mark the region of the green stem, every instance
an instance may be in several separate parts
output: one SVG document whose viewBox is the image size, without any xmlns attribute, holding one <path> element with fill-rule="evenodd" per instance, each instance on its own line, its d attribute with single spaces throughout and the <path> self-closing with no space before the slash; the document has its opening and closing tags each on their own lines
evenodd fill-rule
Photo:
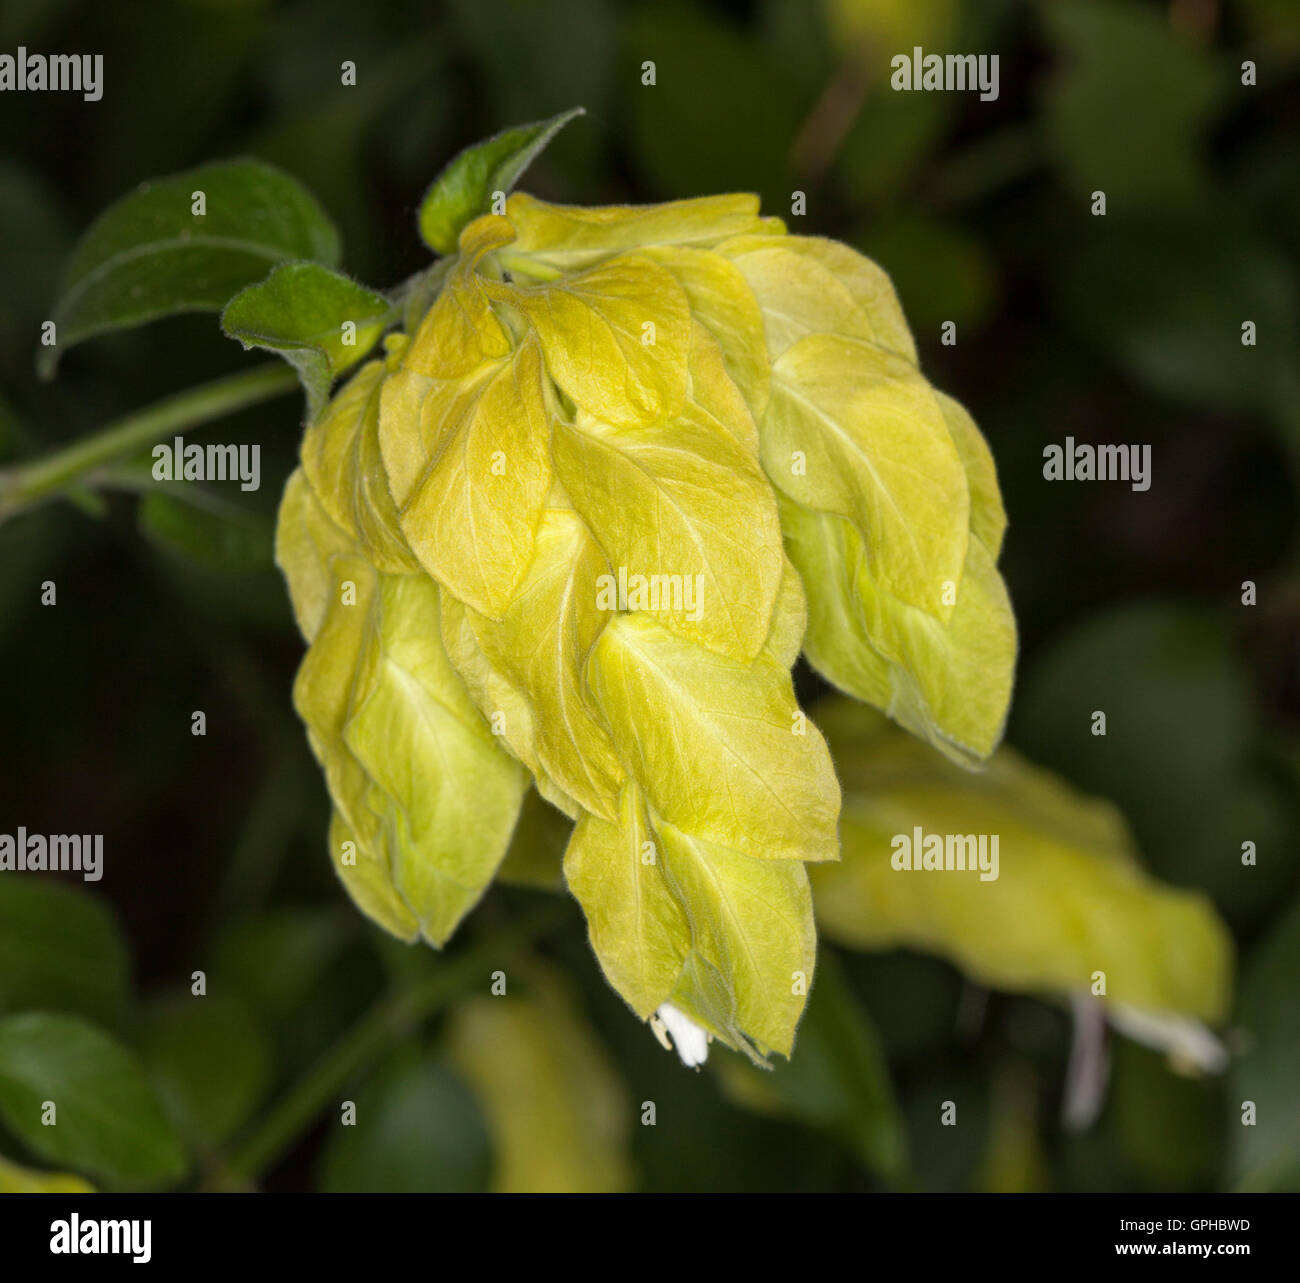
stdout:
<svg viewBox="0 0 1300 1283">
<path fill-rule="evenodd" d="M 288 365 L 267 364 L 194 387 L 132 413 L 105 428 L 38 459 L 0 471 L 0 520 L 34 503 L 56 496 L 95 469 L 119 460 L 156 442 L 168 433 L 189 429 L 292 390 L 297 384 L 297 375 Z"/>
<path fill-rule="evenodd" d="M 563 907 L 551 903 L 501 930 L 492 932 L 459 956 L 442 963 L 435 972 L 388 995 L 328 1050 L 267 1114 L 250 1137 L 234 1153 L 209 1182 L 207 1188 L 226 1189 L 248 1186 L 275 1164 L 347 1084 L 379 1058 L 402 1035 L 421 1024 L 465 989 L 476 983 L 480 984 L 509 956 L 553 927 L 563 918 Z"/>
</svg>

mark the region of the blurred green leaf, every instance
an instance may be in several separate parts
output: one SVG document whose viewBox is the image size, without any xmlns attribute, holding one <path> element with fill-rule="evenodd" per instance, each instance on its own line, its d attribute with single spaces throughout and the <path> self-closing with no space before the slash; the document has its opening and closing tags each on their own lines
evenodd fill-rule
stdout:
<svg viewBox="0 0 1300 1283">
<path fill-rule="evenodd" d="M 921 1189 L 932 1192 L 968 1191 L 980 1174 L 991 1128 L 989 1088 L 979 1063 L 969 1055 L 958 1059 L 949 1058 L 927 1066 L 904 1085 L 903 1098 L 908 1135 Z"/>
<path fill-rule="evenodd" d="M 181 312 L 220 310 L 239 289 L 262 278 L 275 263 L 302 258 L 335 266 L 341 253 L 337 232 L 316 199 L 291 176 L 258 160 L 240 159 L 206 165 L 143 185 L 108 208 L 80 239 L 63 276 L 62 292 L 52 315 L 57 327 L 58 344 L 41 349 L 37 367 L 43 378 L 51 377 L 63 352 L 87 337 Z M 195 192 L 203 192 L 206 212 L 200 216 L 192 212 Z"/>
<path fill-rule="evenodd" d="M 363 279 L 387 279 L 414 266 L 418 250 L 408 237 L 390 235 L 390 217 L 376 198 L 376 181 L 398 185 L 404 194 L 427 184 L 431 157 L 447 155 L 452 145 L 444 125 L 460 96 L 446 92 L 452 73 L 447 64 L 459 53 L 446 42 L 444 23 L 422 22 L 394 40 L 389 32 L 392 15 L 342 0 L 325 0 L 314 9 L 313 22 L 279 22 L 275 40 L 260 53 L 278 105 L 247 140 L 246 149 L 264 160 L 289 168 L 324 203 L 341 230 L 350 268 Z M 343 85 L 339 74 L 321 74 L 348 59 L 358 65 L 357 84 Z"/>
<path fill-rule="evenodd" d="M 225 1140 L 252 1115 L 270 1083 L 273 1065 L 268 1042 L 242 1002 L 232 996 L 214 993 L 200 997 L 185 993 L 152 1000 L 145 1010 L 141 1046 L 142 1055 L 168 1113 L 179 1132 L 192 1143 L 209 1150 Z"/>
<path fill-rule="evenodd" d="M 167 491 L 152 490 L 142 498 L 138 508 L 137 519 L 140 530 L 154 544 L 185 559 L 212 569 L 243 573 L 270 568 L 272 564 L 273 525 L 268 518 L 248 508 L 227 501 L 190 483 L 170 486 Z"/>
<path fill-rule="evenodd" d="M 306 394 L 309 421 L 314 420 L 326 402 L 333 379 L 365 356 L 378 340 L 385 327 L 395 318 L 395 310 L 385 297 L 320 264 L 303 262 L 278 265 L 264 280 L 246 287 L 228 303 L 222 315 L 222 328 L 228 336 L 241 342 L 246 349 L 256 346 L 278 353 L 297 370 Z M 350 324 L 353 328 L 349 336 L 343 327 Z"/>
<path fill-rule="evenodd" d="M 793 1117 L 824 1128 L 850 1146 L 868 1169 L 891 1184 L 902 1180 L 906 1165 L 906 1136 L 879 1041 L 868 1014 L 853 995 L 834 956 L 822 949 L 813 986 L 791 1059 L 766 1072 L 733 1055 L 715 1059 L 724 1086 L 735 1101 L 768 1113 Z"/>
<path fill-rule="evenodd" d="M 398 1058 L 375 1073 L 355 1094 L 356 1125 L 335 1127 L 325 1148 L 319 1168 L 318 1188 L 324 1192 L 409 1192 L 442 1193 L 484 1191 L 492 1171 L 491 1141 L 475 1096 L 454 1072 L 424 1056 Z"/>
<path fill-rule="evenodd" d="M 17 162 L 8 158 L 0 161 L 0 225 L 7 233 L 0 240 L 0 277 L 6 284 L 0 303 L 0 333 L 7 346 L 21 342 L 25 348 L 30 336 L 30 327 L 46 308 L 72 237 L 70 222 L 47 181 Z"/>
<path fill-rule="evenodd" d="M 0 1112 L 9 1128 L 41 1158 L 119 1185 L 152 1185 L 179 1178 L 186 1166 L 179 1141 L 135 1054 L 91 1024 L 75 1017 L 32 1012 L 0 1019 Z M 42 1125 L 45 1102 L 52 1102 L 56 1110 L 54 1124 Z"/>
<path fill-rule="evenodd" d="M 1174 28 L 1170 15 L 1158 9 L 1114 0 L 1054 0 L 1038 5 L 1048 36 L 1065 63 L 1047 84 L 1042 117 L 1047 139 L 1071 186 L 1083 197 L 1095 190 L 1106 191 L 1109 216 L 1139 209 L 1188 207 L 1210 186 L 1201 155 L 1201 135 L 1227 97 L 1228 77 L 1217 56 Z"/>
<path fill-rule="evenodd" d="M 1206 611 L 1150 602 L 1096 614 L 1045 650 L 1022 683 L 1012 714 L 1011 738 L 1043 764 L 1067 773 L 1074 784 L 1115 801 L 1133 826 L 1143 853 L 1160 876 L 1209 890 L 1227 913 L 1245 914 L 1261 910 L 1291 877 L 1297 863 L 1279 798 L 1268 780 L 1251 768 L 1257 725 L 1253 694 L 1240 657 L 1231 649 L 1224 625 Z M 1256 842 L 1258 863 L 1253 867 L 1241 865 L 1241 845 L 1246 839 Z M 1106 736 L 1091 734 L 1093 711 L 1107 713 Z"/>
<path fill-rule="evenodd" d="M 764 198 L 765 212 L 780 215 L 788 213 L 790 197 L 789 159 L 804 106 L 776 54 L 703 8 L 670 3 L 634 10 L 624 26 L 625 74 L 637 76 L 629 101 L 632 114 L 631 145 L 645 176 L 663 198 L 673 199 L 730 191 L 755 191 Z M 655 62 L 655 84 L 640 84 L 644 62 Z"/>
<path fill-rule="evenodd" d="M 1261 43 L 1268 50 L 1269 60 L 1283 67 L 1300 59 L 1300 11 L 1291 0 L 1239 0 L 1237 7 L 1242 22 L 1249 37 Z"/>
<path fill-rule="evenodd" d="M 56 1193 L 77 1194 L 94 1192 L 94 1187 L 82 1178 L 70 1173 L 46 1171 L 26 1168 L 0 1157 L 0 1194 L 11 1193 Z"/>
<path fill-rule="evenodd" d="M 994 265 L 980 241 L 954 224 L 946 223 L 921 215 L 903 215 L 871 228 L 853 241 L 860 249 L 889 273 L 911 327 L 924 341 L 937 342 L 943 322 L 955 322 L 960 338 L 975 331 L 987 320 L 997 301 L 997 283 Z"/>
<path fill-rule="evenodd" d="M 867 95 L 840 147 L 832 172 L 847 197 L 856 204 L 889 207 L 905 204 L 913 189 L 913 183 L 939 145 L 954 113 L 953 94 L 896 92 L 889 87 L 887 76 L 882 75 Z M 882 59 L 880 64 L 887 72 L 888 62 Z"/>
<path fill-rule="evenodd" d="M 461 230 L 476 217 L 489 212 L 494 191 L 509 193 L 532 162 L 564 126 L 584 112 L 584 108 L 576 107 L 546 120 L 510 128 L 464 150 L 451 160 L 430 186 L 421 203 L 418 219 L 420 233 L 425 242 L 440 255 L 455 252 Z"/>
<path fill-rule="evenodd" d="M 1215 1022 L 1227 1013 L 1232 963 L 1231 939 L 1206 898 L 1160 885 L 1141 871 L 1125 823 L 1112 806 L 1081 795 L 1004 747 L 979 775 L 954 766 L 865 707 L 837 699 L 821 703 L 814 714 L 836 758 L 844 794 L 841 819 L 842 859 L 811 869 L 818 923 L 829 937 L 856 948 L 879 949 L 901 945 L 947 956 L 981 984 L 1016 991 L 1087 991 L 1094 970 L 1107 973 L 1107 998 L 1147 1011 L 1184 1013 Z M 898 869 L 892 865 L 899 834 L 906 838 L 914 862 L 920 858 L 913 833 L 919 826 L 924 836 L 985 835 L 999 838 L 997 876 L 986 880 L 981 870 Z"/>
<path fill-rule="evenodd" d="M 130 966 L 126 944 L 114 914 L 104 902 L 87 891 L 49 881 L 0 877 L 0 1012 L 47 1008 L 67 1010 L 114 1026 L 123 1017 L 129 996 Z"/>
<path fill-rule="evenodd" d="M 1117 1150 L 1140 1176 L 1144 1187 L 1172 1191 L 1204 1188 L 1212 1179 L 1217 1163 L 1220 1138 L 1216 1104 L 1219 1084 L 1208 1078 L 1190 1078 L 1172 1073 L 1163 1055 L 1125 1039 L 1113 1041 L 1107 1124 Z"/>
<path fill-rule="evenodd" d="M 346 916 L 333 907 L 327 909 L 282 907 L 258 917 L 244 920 L 227 926 L 216 943 L 212 972 L 214 982 L 233 987 L 272 1025 L 297 1008 L 313 987 L 329 962 L 338 954 L 349 935 L 351 924 Z"/>
<path fill-rule="evenodd" d="M 459 56 L 473 58 L 477 75 L 483 79 L 482 101 L 491 103 L 500 120 L 526 119 L 580 101 L 596 123 L 609 120 L 611 92 L 622 78 L 618 57 L 618 22 L 621 15 L 613 0 L 530 0 L 526 5 L 513 0 L 452 0 L 446 7 L 451 17 Z M 561 146 L 547 152 L 546 170 L 575 183 L 588 183 L 601 164 L 600 151 L 609 142 L 603 129 L 586 127 L 567 133 Z"/>
<path fill-rule="evenodd" d="M 1300 1006 L 1294 993 L 1300 972 L 1300 901 L 1294 902 L 1244 967 L 1237 1015 L 1247 1040 L 1234 1068 L 1228 1102 L 1228 1128 L 1232 1143 L 1236 1185 L 1239 1189 L 1266 1191 L 1300 1191 L 1300 1112 L 1296 1100 L 1297 1066 L 1300 1062 Z M 1255 1125 L 1242 1125 L 1244 1101 L 1255 1102 Z"/>
<path fill-rule="evenodd" d="M 1061 302 L 1065 318 L 1145 386 L 1176 401 L 1229 409 L 1277 410 L 1293 396 L 1300 334 L 1297 326 L 1295 276 L 1291 263 L 1226 210 L 1211 218 L 1092 219 L 1080 244 L 1061 258 Z M 1256 326 L 1255 346 L 1243 344 L 1242 325 L 1249 320 Z"/>
</svg>

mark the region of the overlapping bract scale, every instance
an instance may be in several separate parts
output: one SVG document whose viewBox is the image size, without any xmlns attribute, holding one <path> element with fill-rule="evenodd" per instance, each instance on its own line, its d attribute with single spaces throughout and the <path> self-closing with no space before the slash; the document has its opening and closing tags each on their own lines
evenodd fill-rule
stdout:
<svg viewBox="0 0 1300 1283">
<path fill-rule="evenodd" d="M 968 765 L 987 755 L 1001 734 L 1015 649 L 1014 624 L 995 563 L 1005 523 L 990 455 L 966 412 L 927 384 L 887 276 L 836 242 L 790 236 L 748 196 L 723 196 L 643 208 L 573 209 L 518 195 L 466 227 L 440 293 L 410 336 L 389 336 L 386 356 L 360 368 L 309 432 L 282 507 L 276 550 L 308 648 L 294 696 L 333 796 L 335 864 L 358 905 L 393 934 L 441 944 L 492 878 L 508 844 L 527 781 L 575 822 L 563 866 L 606 978 L 643 1020 L 668 1001 L 718 1039 L 755 1057 L 790 1050 L 816 960 L 808 863 L 838 859 L 840 792 L 826 742 L 797 705 L 790 670 L 801 648 L 827 678 Z"/>
</svg>

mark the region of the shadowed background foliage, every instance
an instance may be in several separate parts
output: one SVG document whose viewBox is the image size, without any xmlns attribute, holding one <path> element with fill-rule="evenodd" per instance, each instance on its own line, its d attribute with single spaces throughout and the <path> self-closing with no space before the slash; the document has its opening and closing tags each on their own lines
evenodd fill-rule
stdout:
<svg viewBox="0 0 1300 1283">
<path fill-rule="evenodd" d="M 994 450 L 1011 524 L 1003 563 L 1023 646 L 1008 740 L 1034 760 L 1122 808 L 1155 875 L 1212 896 L 1238 942 L 1237 1003 L 1228 1040 L 1241 1059 L 1225 1078 L 1178 1078 L 1156 1053 L 1117 1040 L 1106 1109 L 1083 1136 L 1058 1121 L 1071 1026 L 1061 1006 L 978 990 L 949 964 L 919 954 L 822 951 L 827 990 L 779 1109 L 761 1108 L 717 1065 L 696 1076 L 660 1050 L 603 983 L 571 907 L 513 959 L 510 1004 L 486 998 L 492 945 L 432 1020 L 396 1009 L 358 1032 L 367 1010 L 437 979 L 441 958 L 390 943 L 350 909 L 325 860 L 326 795 L 288 700 L 301 647 L 269 549 L 274 509 L 298 447 L 300 405 L 284 398 L 223 423 L 221 440 L 261 442 L 263 487 L 221 519 L 113 493 L 97 511 L 59 502 L 0 526 L 0 831 L 104 833 L 107 876 L 91 889 L 0 888 L 0 1009 L 82 1013 L 138 1050 L 192 1156 L 190 1181 L 292 1188 L 630 1187 L 652 1189 L 1296 1188 L 1300 1145 L 1284 1131 L 1242 1140 L 1241 1099 L 1294 1116 L 1300 909 L 1296 832 L 1300 752 L 1300 359 L 1296 259 L 1300 230 L 1300 12 L 1285 0 L 1057 3 L 854 0 L 634 4 L 605 0 L 447 0 L 443 3 L 8 0 L 0 16 L 0 48 L 104 53 L 104 99 L 31 93 L 0 96 L 0 463 L 51 449 L 161 395 L 249 363 L 206 314 L 88 341 L 40 384 L 32 360 L 69 248 L 97 212 L 144 180 L 220 157 L 249 154 L 280 164 L 316 193 L 343 233 L 345 270 L 371 286 L 389 286 L 428 262 L 413 225 L 420 194 L 451 153 L 500 127 L 587 106 L 523 181 L 537 195 L 580 204 L 664 200 L 734 189 L 759 191 L 766 211 L 788 217 L 794 191 L 807 197 L 790 230 L 842 238 L 892 273 L 930 380 L 968 405 Z M 1152 489 L 1044 482 L 1042 449 L 1074 439 L 1152 445 Z M 891 92 L 888 57 L 913 48 L 999 54 L 1000 95 Z M 546 896 L 498 887 L 467 923 L 449 958 L 519 924 Z M 300 1118 L 258 1123 L 324 1053 L 340 1082 Z M 353 1099 L 370 1127 L 338 1128 L 338 1100 Z M 0 1154 L 36 1165 L 20 1136 L 0 1131 Z M 963 1101 L 959 1127 L 937 1127 L 937 1101 Z M 211 977 L 206 1004 L 185 999 L 195 969 Z M 1088 732 L 1096 708 L 1109 712 L 1104 741 Z M 657 1126 L 638 1126 L 641 1101 L 657 1103 Z M 1258 866 L 1240 865 L 1244 840 L 1258 844 Z M 57 607 L 40 606 L 44 580 L 57 583 Z M 191 736 L 192 711 L 206 711 L 207 736 Z M 339 84 L 343 60 L 356 62 L 356 87 Z M 1242 59 L 1257 63 L 1257 85 L 1242 86 Z"/>
</svg>

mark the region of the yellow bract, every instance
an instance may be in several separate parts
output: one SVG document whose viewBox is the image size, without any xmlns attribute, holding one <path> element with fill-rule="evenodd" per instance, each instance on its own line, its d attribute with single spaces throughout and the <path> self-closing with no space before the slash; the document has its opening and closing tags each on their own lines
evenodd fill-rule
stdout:
<svg viewBox="0 0 1300 1283">
<path fill-rule="evenodd" d="M 806 864 L 838 859 L 840 790 L 827 744 L 797 704 L 790 671 L 803 645 L 822 673 L 969 765 L 995 748 L 1009 696 L 1015 629 L 995 561 L 1006 525 L 991 457 L 969 415 L 927 383 L 888 278 L 869 260 L 834 241 L 790 236 L 747 195 L 723 196 L 643 208 L 575 209 L 520 196 L 466 226 L 437 296 L 409 336 L 390 336 L 385 357 L 359 368 L 308 432 L 281 507 L 276 549 L 308 647 L 294 696 L 331 790 L 334 864 L 360 907 L 393 934 L 441 944 L 493 878 L 509 845 L 527 782 L 574 823 L 562 866 L 608 980 L 643 1019 L 667 1001 L 717 1038 L 752 1055 L 789 1051 L 814 967 L 815 935 Z M 519 857 L 531 880 L 549 881 L 553 865 Z"/>
<path fill-rule="evenodd" d="M 819 923 L 833 938 L 862 949 L 914 948 L 940 953 L 984 984 L 1004 989 L 1037 992 L 1098 992 L 1096 973 L 1104 975 L 1103 1000 L 1153 1012 L 1176 1013 L 1215 1022 L 1225 1017 L 1233 965 L 1229 934 L 1205 896 L 1159 884 L 1140 868 L 1124 821 L 1109 804 L 1085 797 L 1004 747 L 982 775 L 961 771 L 898 732 L 868 710 L 837 699 L 820 709 L 844 779 L 843 861 L 812 871 Z M 901 837 L 913 841 L 917 829 L 945 840 L 952 835 L 997 838 L 996 877 L 958 870 L 899 869 L 892 862 Z"/>
</svg>

